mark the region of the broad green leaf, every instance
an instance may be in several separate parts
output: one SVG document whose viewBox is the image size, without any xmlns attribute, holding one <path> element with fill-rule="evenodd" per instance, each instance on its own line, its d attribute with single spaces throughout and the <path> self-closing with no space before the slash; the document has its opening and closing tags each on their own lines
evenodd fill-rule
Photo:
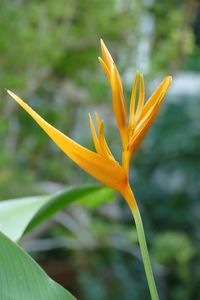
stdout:
<svg viewBox="0 0 200 300">
<path fill-rule="evenodd" d="M 91 203 L 91 198 L 93 198 L 95 204 L 97 198 L 99 205 L 101 199 L 101 203 L 105 203 L 106 198 L 107 202 L 113 200 L 114 196 L 114 192 L 108 188 L 103 187 L 98 185 L 83 185 L 81 186 L 76 186 L 70 187 L 61 192 L 51 196 L 45 205 L 41 207 L 38 212 L 32 220 L 26 230 L 29 231 L 47 219 L 51 216 L 56 212 L 62 209 L 73 202 L 78 201 L 82 204 L 87 205 L 89 200 Z"/>
<path fill-rule="evenodd" d="M 92 206 L 92 202 L 94 203 L 94 207 L 101 204 L 112 200 L 114 196 L 114 192 L 107 188 L 95 185 L 81 185 L 83 186 L 70 187 L 66 189 L 59 193 L 53 195 L 47 196 L 42 196 L 18 199 L 3 201 L 0 202 L 0 230 L 10 238 L 13 240 L 18 240 L 22 236 L 25 231 L 27 232 L 31 230 L 40 224 L 51 216 L 58 211 L 75 201 L 80 201 L 80 203 L 85 205 Z"/>
<path fill-rule="evenodd" d="M 30 198 L 25 198 L 9 200 L 0 202 L 0 231 L 1 231 L 11 239 L 14 240 L 18 240 L 22 235 L 25 229 L 33 217 L 40 209 L 43 206 L 47 203 L 48 199 L 47 197 L 28 197 Z"/>
<path fill-rule="evenodd" d="M 62 300 L 76 300 L 71 294 L 58 284 L 51 279 L 47 275 L 33 259 L 18 246 L 4 235 L 0 231 L 0 299 L 5 300 L 13 299 L 14 300 L 53 300 L 57 299 Z"/>
</svg>

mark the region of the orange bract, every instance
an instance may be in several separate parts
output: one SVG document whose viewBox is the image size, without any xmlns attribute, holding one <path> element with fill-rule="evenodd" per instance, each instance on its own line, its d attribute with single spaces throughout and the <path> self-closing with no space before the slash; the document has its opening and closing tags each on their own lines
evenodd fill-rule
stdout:
<svg viewBox="0 0 200 300">
<path fill-rule="evenodd" d="M 122 152 L 122 161 L 121 165 L 116 161 L 107 144 L 104 134 L 104 123 L 99 118 L 96 112 L 97 133 L 90 113 L 89 118 L 91 130 L 96 152 L 91 151 L 80 145 L 49 124 L 34 111 L 21 99 L 12 92 L 8 90 L 9 95 L 29 114 L 58 146 L 61 150 L 83 169 L 92 176 L 104 184 L 120 192 L 128 202 L 129 206 L 134 207 L 134 203 L 130 203 L 128 195 L 130 191 L 128 176 L 131 156 L 141 141 L 154 120 L 170 85 L 172 80 L 170 76 L 166 77 L 146 103 L 144 102 L 145 98 L 145 93 L 144 80 L 141 73 L 139 80 L 139 72 L 137 71 L 134 80 L 130 104 L 129 121 L 127 125 L 126 117 L 126 107 L 121 79 L 116 66 L 110 54 L 103 41 L 101 39 L 101 44 L 102 56 L 99 60 L 105 72 L 111 86 L 113 102 L 113 110 L 121 137 L 123 149 Z M 139 88 L 139 96 L 137 101 L 137 95 L 138 81 L 140 81 Z"/>
<path fill-rule="evenodd" d="M 142 73 L 139 79 L 139 72 L 137 71 L 134 79 L 131 97 L 129 113 L 129 121 L 127 126 L 126 121 L 126 107 L 124 98 L 122 85 L 119 73 L 110 54 L 103 41 L 101 40 L 102 58 L 99 58 L 99 61 L 103 68 L 109 80 L 111 86 L 113 98 L 113 108 L 116 120 L 121 137 L 122 141 L 123 148 L 122 155 L 122 165 L 125 169 L 128 177 L 128 173 L 131 156 L 147 132 L 155 118 L 165 96 L 171 84 L 172 80 L 172 76 L 167 76 L 161 83 L 146 103 L 145 102 L 145 92 L 144 79 Z M 137 102 L 137 97 L 138 81 L 140 81 L 139 86 L 139 96 Z"/>
</svg>

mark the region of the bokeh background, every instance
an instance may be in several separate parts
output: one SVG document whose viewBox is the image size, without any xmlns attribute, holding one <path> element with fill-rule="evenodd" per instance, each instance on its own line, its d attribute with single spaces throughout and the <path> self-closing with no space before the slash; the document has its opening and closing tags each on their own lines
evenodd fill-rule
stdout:
<svg viewBox="0 0 200 300">
<path fill-rule="evenodd" d="M 68 159 L 47 137 L 40 129 L 6 94 L 4 88 L 10 88 L 28 101 L 30 105 L 52 124 L 87 147 L 93 148 L 90 133 L 88 119 L 88 112 L 98 111 L 100 115 L 105 121 L 107 138 L 115 155 L 119 158 L 121 146 L 112 111 L 110 90 L 105 76 L 98 63 L 97 58 L 100 54 L 99 39 L 103 38 L 117 63 L 123 80 L 127 102 L 129 100 L 134 72 L 138 69 L 145 74 L 146 94 L 149 96 L 160 80 L 167 74 L 172 74 L 174 79 L 172 87 L 154 125 L 132 160 L 131 182 L 140 206 L 159 290 L 162 300 L 187 300 L 200 299 L 200 100 L 200 4 L 194 0 L 140 0 L 92 0 L 46 0 L 42 1 L 32 0 L 1 0 L 0 5 L 0 84 L 1 96 L 0 107 L 1 111 L 0 124 L 0 200 L 56 192 L 67 186 L 82 183 L 95 182 Z M 114 300 L 148 299 L 148 289 L 141 260 L 135 231 L 129 210 L 120 197 L 116 196 L 115 201 L 92 209 L 75 204 L 55 216 L 22 241 L 22 245 L 42 266 L 50 275 L 73 293 L 80 300 Z"/>
</svg>

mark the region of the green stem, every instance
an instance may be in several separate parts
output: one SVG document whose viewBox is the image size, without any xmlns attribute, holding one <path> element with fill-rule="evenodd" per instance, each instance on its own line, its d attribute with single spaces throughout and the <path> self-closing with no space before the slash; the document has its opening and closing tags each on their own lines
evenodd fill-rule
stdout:
<svg viewBox="0 0 200 300">
<path fill-rule="evenodd" d="M 152 300 L 159 300 L 159 298 L 155 282 L 154 277 L 152 270 L 150 259 L 146 242 L 146 240 L 143 225 L 140 213 L 138 207 L 135 208 L 137 209 L 132 210 L 132 211 L 136 226 L 138 237 L 140 247 L 143 261 L 145 271 L 150 292 Z"/>
<path fill-rule="evenodd" d="M 156 286 L 152 269 L 149 255 L 147 246 L 146 241 L 143 225 L 141 217 L 138 206 L 131 189 L 129 186 L 127 193 L 124 195 L 130 207 L 135 221 L 138 238 L 139 243 L 141 251 L 142 257 L 143 262 L 147 280 L 150 292 L 151 298 L 153 300 L 159 300 L 159 298 Z"/>
</svg>

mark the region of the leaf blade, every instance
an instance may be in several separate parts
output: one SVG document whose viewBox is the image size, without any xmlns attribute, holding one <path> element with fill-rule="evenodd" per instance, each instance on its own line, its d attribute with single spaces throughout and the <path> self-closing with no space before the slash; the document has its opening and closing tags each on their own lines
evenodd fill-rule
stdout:
<svg viewBox="0 0 200 300">
<path fill-rule="evenodd" d="M 27 300 L 27 299 L 32 300 L 45 300 L 43 299 L 53 300 L 57 299 L 62 300 L 75 300 L 75 298 L 66 290 L 61 286 L 55 282 L 50 278 L 47 275 L 33 259 L 17 245 L 0 232 L 0 299 Z"/>
<path fill-rule="evenodd" d="M 114 197 L 114 193 L 111 189 L 103 187 L 99 185 L 82 185 L 80 186 L 73 186 L 53 195 L 33 197 L 3 201 L 0 202 L 0 230 L 10 238 L 15 241 L 20 239 L 23 234 L 29 232 L 54 214 L 65 207 L 73 202 L 78 201 L 82 204 L 91 207 L 95 207 L 99 205 L 108 201 L 110 202 Z M 92 200 L 95 196 L 96 204 L 92 205 Z M 104 199 L 107 197 L 106 201 Z"/>
</svg>

